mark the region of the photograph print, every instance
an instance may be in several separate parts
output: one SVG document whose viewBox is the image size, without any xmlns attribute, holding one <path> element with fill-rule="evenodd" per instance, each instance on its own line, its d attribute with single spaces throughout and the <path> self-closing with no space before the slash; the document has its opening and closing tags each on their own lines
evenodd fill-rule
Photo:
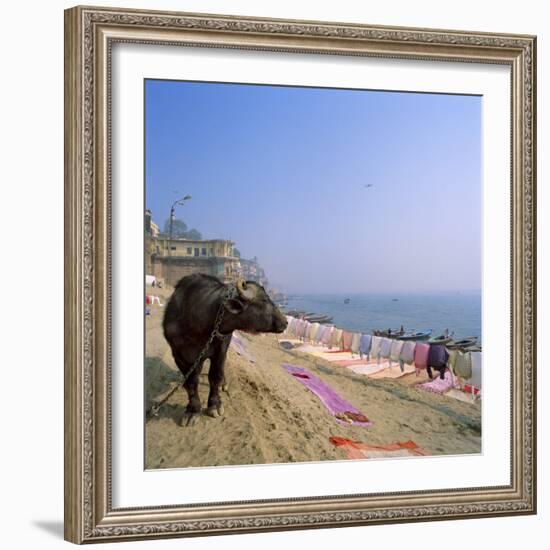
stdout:
<svg viewBox="0 0 550 550">
<path fill-rule="evenodd" d="M 402 458 L 423 460 L 431 456 L 480 454 L 482 449 L 482 218 L 481 96 L 469 95 L 145 79 L 144 349 L 145 469 L 157 469 Z"/>
</svg>

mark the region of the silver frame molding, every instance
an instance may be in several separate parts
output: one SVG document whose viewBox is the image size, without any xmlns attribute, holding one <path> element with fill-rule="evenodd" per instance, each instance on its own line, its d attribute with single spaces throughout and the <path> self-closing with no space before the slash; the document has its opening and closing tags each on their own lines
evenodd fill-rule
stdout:
<svg viewBox="0 0 550 550">
<path fill-rule="evenodd" d="M 531 36 L 255 18 L 103 8 L 77 7 L 65 11 L 65 500 L 65 539 L 80 543 L 328 527 L 497 516 L 536 513 L 536 110 L 536 37 Z M 130 42 L 309 53 L 506 64 L 511 69 L 512 162 L 510 183 L 512 190 L 512 277 L 511 482 L 508 486 L 309 498 L 114 509 L 111 502 L 110 271 L 111 266 L 110 141 L 111 45 L 117 42 Z"/>
</svg>

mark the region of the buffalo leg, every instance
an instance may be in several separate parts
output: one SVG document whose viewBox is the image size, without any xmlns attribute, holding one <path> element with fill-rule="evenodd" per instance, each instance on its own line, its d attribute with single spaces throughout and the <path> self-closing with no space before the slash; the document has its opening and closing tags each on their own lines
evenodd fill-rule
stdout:
<svg viewBox="0 0 550 550">
<path fill-rule="evenodd" d="M 199 378 L 200 372 L 202 368 L 202 363 L 195 371 L 191 373 L 184 383 L 183 386 L 187 392 L 189 401 L 187 406 L 185 415 L 186 421 L 186 426 L 191 426 L 195 424 L 201 412 L 201 403 L 198 390 Z M 185 377 L 191 367 L 176 356 L 175 357 L 176 364 Z"/>
<path fill-rule="evenodd" d="M 225 377 L 225 374 L 224 376 L 221 385 L 221 390 L 225 392 L 229 395 L 229 386 Z"/>
<path fill-rule="evenodd" d="M 225 383 L 224 369 L 225 355 L 220 353 L 211 358 L 211 362 L 208 376 L 210 388 L 208 400 L 207 414 L 214 417 L 220 416 L 224 414 L 224 410 L 220 394 L 220 389 Z"/>
</svg>

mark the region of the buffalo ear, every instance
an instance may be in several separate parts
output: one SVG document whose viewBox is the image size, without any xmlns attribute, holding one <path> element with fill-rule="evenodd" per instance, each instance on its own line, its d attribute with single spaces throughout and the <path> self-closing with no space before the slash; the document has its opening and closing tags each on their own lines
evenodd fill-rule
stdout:
<svg viewBox="0 0 550 550">
<path fill-rule="evenodd" d="M 240 300 L 236 299 L 228 299 L 225 303 L 225 307 L 227 311 L 231 313 L 236 315 L 241 313 L 246 309 L 246 305 L 241 302 Z"/>
</svg>

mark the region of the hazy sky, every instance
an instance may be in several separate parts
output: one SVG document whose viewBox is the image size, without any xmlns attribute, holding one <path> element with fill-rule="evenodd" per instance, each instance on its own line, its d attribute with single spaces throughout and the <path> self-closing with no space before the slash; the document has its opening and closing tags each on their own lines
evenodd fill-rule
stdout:
<svg viewBox="0 0 550 550">
<path fill-rule="evenodd" d="M 204 238 L 231 238 L 245 258 L 257 255 L 271 282 L 290 292 L 312 293 L 407 292 L 481 289 L 481 97 L 292 87 L 158 81 L 146 81 L 146 203 L 161 229 L 174 200 L 190 193 L 193 199 L 177 210 L 176 217 L 202 232 Z"/>
</svg>

